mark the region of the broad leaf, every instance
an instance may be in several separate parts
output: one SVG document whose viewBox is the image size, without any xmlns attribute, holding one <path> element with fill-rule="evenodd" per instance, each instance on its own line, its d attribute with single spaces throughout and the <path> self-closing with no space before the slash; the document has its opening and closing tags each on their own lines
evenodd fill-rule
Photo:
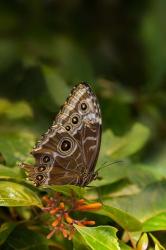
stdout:
<svg viewBox="0 0 166 250">
<path fill-rule="evenodd" d="M 108 216 L 113 220 L 117 222 L 121 227 L 128 231 L 137 231 L 141 230 L 142 226 L 142 225 L 139 220 L 138 221 L 135 217 L 124 211 L 116 208 L 112 206 L 105 206 L 107 205 L 103 206 L 103 210 L 100 212 L 98 213 L 103 213 L 103 214 Z"/>
<path fill-rule="evenodd" d="M 74 225 L 77 230 L 81 235 L 85 241 L 88 247 L 89 245 L 90 249 L 97 250 L 120 250 L 120 248 L 117 240 L 116 233 L 117 230 L 114 228 L 109 226 L 105 226 L 93 227 L 92 228 L 88 227 L 82 227 Z"/>
<path fill-rule="evenodd" d="M 8 177 L 6 178 L 10 177 L 15 178 L 20 178 L 22 177 L 21 173 L 21 169 L 18 167 L 11 168 L 11 167 L 4 166 L 0 164 L 0 178 L 4 178 Z"/>
<path fill-rule="evenodd" d="M 8 166 L 17 164 L 16 163 L 16 162 L 24 160 L 26 155 L 28 155 L 32 148 L 34 144 L 34 135 L 28 132 L 5 132 L 7 133 L 3 132 L 1 133 L 0 134 L 0 152 L 4 158 Z"/>
<path fill-rule="evenodd" d="M 11 120 L 15 120 L 25 118 L 29 118 L 33 117 L 33 112 L 31 108 L 28 103 L 24 101 L 14 102 L 10 102 L 10 101 L 6 99 L 0 98 L 0 115 L 3 116 L 1 115 L 6 116 L 4 117 Z"/>
<path fill-rule="evenodd" d="M 141 222 L 144 223 L 148 220 L 151 219 L 157 215 L 155 214 L 163 213 L 166 209 L 166 198 L 165 194 L 166 186 L 166 181 L 162 180 L 164 181 L 154 183 L 150 185 L 139 193 L 137 194 L 124 197 L 118 197 L 110 199 L 105 199 L 103 203 L 111 206 L 109 207 L 113 207 L 121 210 L 125 212 L 134 217 Z M 156 225 L 152 223 L 154 227 L 152 228 L 151 226 L 151 230 L 155 230 L 159 228 L 159 224 Z M 161 224 L 162 229 L 163 228 L 164 224 Z"/>
<path fill-rule="evenodd" d="M 97 186 L 92 183 L 93 187 L 92 189 L 94 193 L 94 187 L 98 194 L 103 197 L 104 196 L 108 196 L 113 197 L 118 196 L 129 195 L 134 194 L 139 192 L 139 191 L 138 187 L 129 181 L 130 180 L 126 178 L 122 178 L 114 182 L 104 185 L 99 185 Z M 88 193 L 89 195 L 89 192 Z"/>
<path fill-rule="evenodd" d="M 46 189 L 50 189 L 55 191 L 58 192 L 62 193 L 67 196 L 71 196 L 73 193 L 80 197 L 82 197 L 85 193 L 85 189 L 81 187 L 73 185 L 52 185 L 50 186 L 43 186 L 42 188 Z"/>
<path fill-rule="evenodd" d="M 80 81 L 86 81 L 90 82 L 90 83 L 94 81 L 94 74 L 92 66 L 88 56 L 85 51 L 81 49 L 78 45 L 78 44 L 71 40 L 66 37 L 58 36 L 60 37 L 56 37 L 55 43 L 52 46 L 54 47 L 54 51 L 56 55 L 56 60 L 58 60 L 61 66 L 59 70 L 60 74 L 66 79 L 70 82 L 76 83 Z"/>
<path fill-rule="evenodd" d="M 119 242 L 120 249 L 123 250 L 133 250 L 133 248 L 132 248 L 124 243 L 125 242 L 120 241 L 122 242 Z"/>
<path fill-rule="evenodd" d="M 67 85 L 65 81 L 55 70 L 51 68 L 44 66 L 42 68 L 45 78 L 48 89 L 49 92 L 51 96 L 57 105 L 62 105 L 62 104 L 65 100 L 69 92 L 68 86 Z"/>
<path fill-rule="evenodd" d="M 25 118 L 29 118 L 33 117 L 33 113 L 31 108 L 28 103 L 27 103 L 24 101 L 19 101 L 21 102 L 11 103 L 11 104 L 10 108 L 6 110 L 5 109 L 5 114 L 7 118 L 13 120 Z"/>
<path fill-rule="evenodd" d="M 146 233 L 144 233 L 139 240 L 137 244 L 137 250 L 146 250 L 148 247 L 149 242 L 148 237 Z"/>
<path fill-rule="evenodd" d="M 11 233 L 6 242 L 2 245 L 3 250 L 11 249 L 24 250 L 22 249 L 38 250 L 36 249 L 44 250 L 48 250 L 48 243 L 45 237 L 34 231 L 32 231 L 22 226 L 23 227 L 16 227 L 14 231 Z"/>
<path fill-rule="evenodd" d="M 10 109 L 12 105 L 11 105 L 10 101 L 4 98 L 0 98 L 0 115 L 2 115 L 6 114 L 6 111 Z"/>
<path fill-rule="evenodd" d="M 2 245 L 6 240 L 15 227 L 17 225 L 14 223 L 5 223 L 1 225 L 0 228 L 0 245 Z"/>
<path fill-rule="evenodd" d="M 117 163 L 111 165 L 104 168 L 99 171 L 99 176 L 103 179 L 99 180 L 95 180 L 92 184 L 93 186 L 100 187 L 104 185 L 107 185 L 111 183 L 115 183 L 116 182 L 121 180 L 119 179 L 127 178 L 131 183 L 135 184 L 139 187 L 143 188 L 150 184 L 154 182 L 159 181 L 166 177 L 166 169 L 164 163 L 163 165 L 145 164 L 134 164 L 126 161 Z M 109 165 L 109 161 L 108 159 L 108 163 Z"/>
<path fill-rule="evenodd" d="M 101 180 L 97 180 L 92 183 L 95 186 L 100 186 L 108 184 L 123 178 L 128 178 L 133 182 L 133 177 L 137 180 L 138 178 L 139 185 L 145 175 L 151 176 L 149 181 L 149 178 L 145 178 L 146 182 L 157 179 L 155 179 L 155 168 L 153 168 L 154 171 L 151 171 L 150 168 L 138 165 L 132 164 L 125 158 L 134 154 L 144 146 L 148 139 L 150 135 L 149 129 L 141 124 L 137 123 L 131 128 L 133 129 L 125 135 L 121 137 L 115 136 L 111 130 L 108 130 L 103 133 L 102 140 L 101 148 L 99 158 L 96 169 L 99 169 L 99 174 L 102 178 Z M 144 174 L 137 168 L 143 168 Z M 137 177 L 139 172 L 139 177 L 141 178 Z M 135 170 L 137 172 L 135 175 Z"/>
<path fill-rule="evenodd" d="M 157 231 L 166 230 L 166 212 L 164 212 L 159 214 L 155 216 L 154 216 L 151 218 L 150 218 L 144 222 L 143 227 L 143 231 L 149 232 L 150 231 Z"/>
<path fill-rule="evenodd" d="M 160 240 L 156 240 L 158 239 L 153 235 L 150 233 L 149 234 L 155 244 L 155 250 L 165 250 L 165 247 L 161 245 L 162 244 L 158 241 Z"/>
<path fill-rule="evenodd" d="M 0 206 L 35 206 L 42 207 L 41 201 L 40 200 L 36 193 L 34 192 L 30 189 L 25 186 L 22 185 L 17 183 L 6 181 L 4 181 L 0 180 Z"/>
<path fill-rule="evenodd" d="M 101 149 L 100 158 L 104 157 L 105 156 L 110 156 L 112 160 L 113 159 L 120 159 L 131 155 L 135 153 L 142 148 L 147 141 L 150 135 L 149 129 L 143 125 L 139 123 L 136 123 L 132 128 L 130 132 L 129 132 L 125 135 L 121 137 L 116 136 L 109 130 L 108 130 L 103 134 L 102 141 L 102 145 Z"/>
</svg>

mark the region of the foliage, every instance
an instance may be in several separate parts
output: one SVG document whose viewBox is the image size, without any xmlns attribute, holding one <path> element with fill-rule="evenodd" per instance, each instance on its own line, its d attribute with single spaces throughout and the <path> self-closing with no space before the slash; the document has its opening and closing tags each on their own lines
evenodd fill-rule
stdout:
<svg viewBox="0 0 166 250">
<path fill-rule="evenodd" d="M 129 2 L 117 1 L 88 2 L 80 1 L 49 1 L 10 1 L 0 1 L 0 30 L 2 34 L 0 41 L 0 183 L 0 249 L 87 249 L 118 249 L 126 250 L 135 249 L 140 250 L 147 249 L 164 250 L 166 246 L 166 168 L 165 119 L 166 99 L 164 83 L 166 59 L 165 54 L 165 19 L 164 10 L 165 0 L 153 1 L 133 1 Z M 103 133 L 100 153 L 96 168 L 99 169 L 99 178 L 91 183 L 89 187 L 84 188 L 68 185 L 35 187 L 26 179 L 26 175 L 19 165 L 21 161 L 33 163 L 30 152 L 40 134 L 45 132 L 59 108 L 64 101 L 73 85 L 80 81 L 88 81 L 98 97 L 101 106 L 103 119 Z M 62 234 L 54 234 L 50 240 L 46 238 L 50 230 L 48 223 L 50 216 L 44 213 L 42 195 L 53 195 L 56 191 L 62 194 L 64 200 L 69 200 L 72 193 L 79 199 L 83 199 L 90 203 L 102 202 L 102 208 L 95 211 L 74 211 L 72 216 L 80 220 L 96 221 L 96 225 L 92 227 L 83 227 L 75 225 L 75 234 L 72 240 L 65 239 Z"/>
</svg>

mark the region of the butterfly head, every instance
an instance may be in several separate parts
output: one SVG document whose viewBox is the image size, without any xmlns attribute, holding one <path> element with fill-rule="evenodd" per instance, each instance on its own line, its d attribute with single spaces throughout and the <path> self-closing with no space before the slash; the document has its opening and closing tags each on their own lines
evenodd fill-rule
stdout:
<svg viewBox="0 0 166 250">
<path fill-rule="evenodd" d="M 98 171 L 93 171 L 95 172 L 85 173 L 83 174 L 80 179 L 79 186 L 84 186 L 82 187 L 86 186 L 91 182 L 97 179 L 98 179 Z"/>
</svg>

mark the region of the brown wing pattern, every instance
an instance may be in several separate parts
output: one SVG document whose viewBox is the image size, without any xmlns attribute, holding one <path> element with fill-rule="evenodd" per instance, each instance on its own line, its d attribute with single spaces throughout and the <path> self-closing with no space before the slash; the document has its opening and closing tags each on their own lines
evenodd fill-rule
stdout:
<svg viewBox="0 0 166 250">
<path fill-rule="evenodd" d="M 95 95 L 94 95 L 89 86 L 85 83 L 81 83 L 72 89 L 73 90 L 56 117 L 54 123 L 37 144 L 32 153 L 36 161 L 35 166 L 31 166 L 23 163 L 23 166 L 29 174 L 29 179 L 33 181 L 37 185 L 48 184 L 50 185 L 55 184 L 59 185 L 66 184 L 73 184 L 83 186 L 87 185 L 95 176 L 94 170 L 100 147 L 101 133 L 101 117 L 99 105 Z"/>
</svg>

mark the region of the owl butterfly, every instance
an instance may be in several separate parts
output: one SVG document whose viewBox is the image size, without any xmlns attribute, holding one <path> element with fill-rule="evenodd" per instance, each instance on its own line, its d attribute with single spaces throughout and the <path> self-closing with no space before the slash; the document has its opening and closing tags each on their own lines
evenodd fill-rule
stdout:
<svg viewBox="0 0 166 250">
<path fill-rule="evenodd" d="M 37 143 L 31 153 L 35 159 L 35 166 L 23 163 L 22 162 L 22 167 L 26 170 L 28 177 L 36 186 L 43 185 L 60 185 L 69 184 L 81 186 L 85 186 L 97 177 L 97 170 L 95 173 L 95 167 L 99 152 L 101 137 L 101 123 L 102 123 L 99 104 L 89 85 L 85 83 L 81 83 L 74 87 L 71 93 L 62 107 L 51 127 Z"/>
</svg>

